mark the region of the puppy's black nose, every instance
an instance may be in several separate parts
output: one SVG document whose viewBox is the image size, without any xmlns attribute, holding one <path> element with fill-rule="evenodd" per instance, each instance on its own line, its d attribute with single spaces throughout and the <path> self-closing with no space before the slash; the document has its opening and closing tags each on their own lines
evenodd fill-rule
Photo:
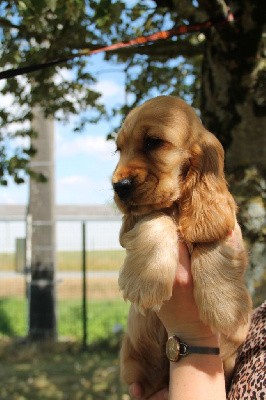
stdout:
<svg viewBox="0 0 266 400">
<path fill-rule="evenodd" d="M 133 178 L 126 178 L 114 183 L 113 184 L 113 188 L 116 193 L 119 197 L 121 199 L 126 199 L 131 193 L 133 189 L 134 183 Z"/>
</svg>

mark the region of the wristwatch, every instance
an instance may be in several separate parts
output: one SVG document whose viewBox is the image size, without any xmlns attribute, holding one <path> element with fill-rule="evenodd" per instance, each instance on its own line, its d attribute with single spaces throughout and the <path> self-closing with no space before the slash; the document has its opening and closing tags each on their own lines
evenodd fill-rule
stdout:
<svg viewBox="0 0 266 400">
<path fill-rule="evenodd" d="M 191 354 L 200 354 L 219 355 L 221 350 L 217 347 L 210 347 L 192 346 L 185 343 L 180 340 L 180 338 L 175 335 L 174 335 L 170 337 L 169 337 L 166 343 L 166 354 L 169 361 L 176 362 L 182 357 Z"/>
</svg>

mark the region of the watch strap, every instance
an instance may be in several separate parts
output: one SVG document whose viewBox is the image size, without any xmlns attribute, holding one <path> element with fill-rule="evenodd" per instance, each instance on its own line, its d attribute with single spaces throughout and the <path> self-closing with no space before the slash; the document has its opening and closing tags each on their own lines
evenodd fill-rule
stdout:
<svg viewBox="0 0 266 400">
<path fill-rule="evenodd" d="M 194 346 L 183 342 L 180 338 L 175 335 L 174 335 L 170 337 L 169 338 L 166 345 L 166 353 L 169 360 L 174 362 L 178 361 L 181 357 L 186 356 L 190 354 L 196 354 L 215 355 L 219 355 L 221 350 L 217 347 Z"/>
<path fill-rule="evenodd" d="M 187 348 L 187 354 L 204 354 L 219 355 L 220 353 L 220 349 L 217 347 L 212 347 L 194 346 L 188 345 Z"/>
</svg>

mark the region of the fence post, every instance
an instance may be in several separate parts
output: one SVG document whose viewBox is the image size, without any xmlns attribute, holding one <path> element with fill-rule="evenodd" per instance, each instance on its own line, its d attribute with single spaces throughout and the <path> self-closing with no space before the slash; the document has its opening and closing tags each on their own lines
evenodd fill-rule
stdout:
<svg viewBox="0 0 266 400">
<path fill-rule="evenodd" d="M 87 348 L 87 287 L 86 266 L 87 268 L 86 261 L 86 221 L 83 221 L 82 224 L 82 311 L 83 331 L 83 335 L 82 346 L 85 351 Z"/>
</svg>

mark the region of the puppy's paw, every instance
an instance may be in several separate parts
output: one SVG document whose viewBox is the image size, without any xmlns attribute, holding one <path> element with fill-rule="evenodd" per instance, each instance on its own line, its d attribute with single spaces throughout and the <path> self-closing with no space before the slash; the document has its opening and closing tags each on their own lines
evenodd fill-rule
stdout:
<svg viewBox="0 0 266 400">
<path fill-rule="evenodd" d="M 248 323 L 252 305 L 250 297 L 244 283 L 243 274 L 245 269 L 246 257 L 244 249 L 234 249 L 225 242 L 220 243 L 204 244 L 196 247 L 193 252 L 192 259 L 192 271 L 194 282 L 194 296 L 199 309 L 201 319 L 215 331 L 222 333 L 230 339 L 239 328 L 239 327 Z"/>
<path fill-rule="evenodd" d="M 154 311 L 159 311 L 164 301 L 170 299 L 172 292 L 173 280 L 170 276 L 166 276 L 160 273 L 156 274 L 156 280 L 154 277 L 155 271 L 148 271 L 151 273 L 145 274 L 141 274 L 133 279 L 130 279 L 127 274 L 122 271 L 119 278 L 119 286 L 122 291 L 124 299 L 130 301 L 134 306 L 136 310 L 145 316 L 145 310 L 150 309 Z"/>
<path fill-rule="evenodd" d="M 172 218 L 162 213 L 154 213 L 144 218 L 135 225 L 134 228 L 123 235 L 123 239 L 127 252 L 124 264 L 120 272 L 119 281 L 119 286 L 123 293 L 124 298 L 129 300 L 143 313 L 145 309 L 151 309 L 158 310 L 162 306 L 163 302 L 171 297 L 173 283 L 178 262 L 178 240 L 176 226 Z"/>
</svg>

